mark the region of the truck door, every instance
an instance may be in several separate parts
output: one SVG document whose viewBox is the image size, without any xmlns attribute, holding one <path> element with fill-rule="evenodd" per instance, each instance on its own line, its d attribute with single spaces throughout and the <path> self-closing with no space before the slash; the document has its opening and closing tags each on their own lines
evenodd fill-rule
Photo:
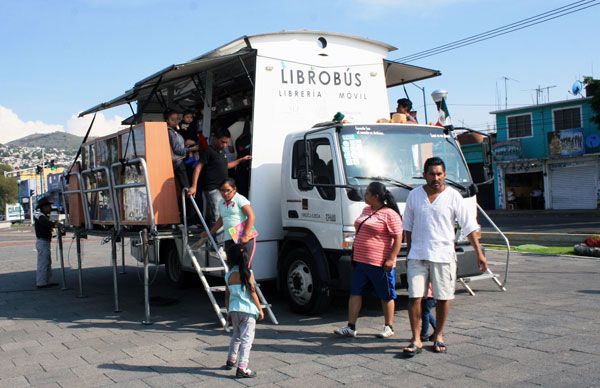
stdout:
<svg viewBox="0 0 600 388">
<path fill-rule="evenodd" d="M 305 149 L 303 140 L 297 140 L 293 145 L 290 186 L 287 191 L 288 195 L 285 202 L 286 210 L 283 215 L 287 218 L 287 224 L 308 229 L 318 238 L 323 248 L 328 249 L 339 249 L 341 245 L 341 207 L 339 199 L 339 188 L 314 186 L 309 189 L 303 188 L 298 179 L 302 170 L 306 170 L 305 163 Z M 340 184 L 338 161 L 332 145 L 334 140 L 329 136 L 323 134 L 309 140 L 310 163 L 309 168 L 312 172 L 314 184 Z"/>
</svg>

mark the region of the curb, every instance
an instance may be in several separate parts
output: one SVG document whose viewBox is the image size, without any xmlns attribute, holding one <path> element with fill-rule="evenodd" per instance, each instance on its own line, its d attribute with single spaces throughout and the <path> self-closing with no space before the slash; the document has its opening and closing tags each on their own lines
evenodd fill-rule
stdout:
<svg viewBox="0 0 600 388">
<path fill-rule="evenodd" d="M 586 234 L 548 233 L 535 233 L 513 232 L 504 232 L 511 245 L 518 245 L 535 243 L 536 244 L 548 246 L 568 246 L 581 243 L 586 238 L 590 236 Z M 504 244 L 505 242 L 501 235 L 496 232 L 481 232 L 481 242 L 488 244 Z"/>
</svg>

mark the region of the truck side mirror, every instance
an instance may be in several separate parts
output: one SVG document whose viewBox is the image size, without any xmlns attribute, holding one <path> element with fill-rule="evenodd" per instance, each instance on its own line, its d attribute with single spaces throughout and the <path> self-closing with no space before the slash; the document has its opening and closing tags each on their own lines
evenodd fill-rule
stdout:
<svg viewBox="0 0 600 388">
<path fill-rule="evenodd" d="M 313 172 L 310 170 L 303 169 L 298 171 L 298 185 L 299 189 L 303 191 L 307 191 L 311 190 L 314 186 L 314 179 Z"/>
</svg>

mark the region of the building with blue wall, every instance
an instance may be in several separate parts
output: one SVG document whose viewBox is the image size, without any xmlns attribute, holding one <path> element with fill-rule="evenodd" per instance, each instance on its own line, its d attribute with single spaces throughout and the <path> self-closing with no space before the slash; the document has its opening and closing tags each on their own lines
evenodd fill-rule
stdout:
<svg viewBox="0 0 600 388">
<path fill-rule="evenodd" d="M 580 97 L 567 100 L 491 112 L 496 115 L 497 141 L 492 147 L 495 180 L 494 185 L 496 209 L 594 209 L 598 207 L 600 196 L 600 129 L 592 120 L 594 114 L 590 105 L 591 97 Z"/>
</svg>

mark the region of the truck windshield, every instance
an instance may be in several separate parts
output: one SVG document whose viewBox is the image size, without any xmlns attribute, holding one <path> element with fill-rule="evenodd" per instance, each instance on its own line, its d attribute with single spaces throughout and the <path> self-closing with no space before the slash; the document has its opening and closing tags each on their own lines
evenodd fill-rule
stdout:
<svg viewBox="0 0 600 388">
<path fill-rule="evenodd" d="M 340 132 L 340 141 L 344 166 L 348 184 L 355 185 L 364 185 L 375 179 L 367 179 L 371 177 L 379 177 L 382 182 L 387 185 L 391 180 L 415 187 L 424 184 L 423 177 L 423 165 L 428 158 L 435 156 L 442 158 L 446 166 L 447 178 L 464 186 L 468 186 L 472 183 L 471 178 L 457 145 L 451 137 L 444 134 L 442 128 L 436 128 L 412 125 L 374 125 L 370 126 L 344 126 Z M 399 197 L 403 197 L 408 193 L 403 193 Z M 406 192 L 406 188 L 401 189 Z"/>
</svg>

